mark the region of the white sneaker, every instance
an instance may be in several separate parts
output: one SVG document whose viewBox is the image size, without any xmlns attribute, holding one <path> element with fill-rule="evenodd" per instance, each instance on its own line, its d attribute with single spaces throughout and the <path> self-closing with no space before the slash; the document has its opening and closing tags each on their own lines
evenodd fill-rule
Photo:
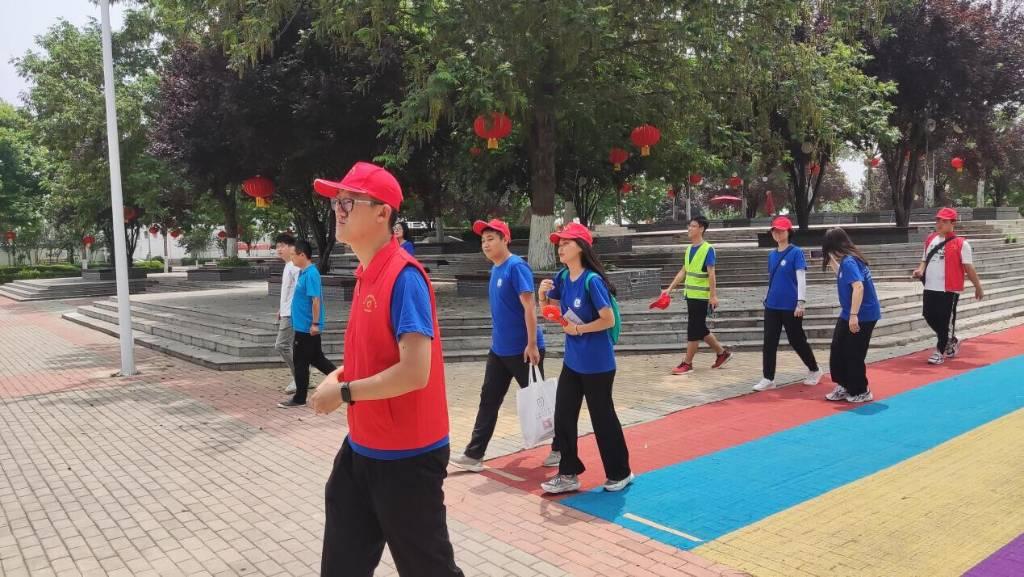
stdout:
<svg viewBox="0 0 1024 577">
<path fill-rule="evenodd" d="M 932 354 L 928 359 L 927 363 L 934 365 L 939 365 L 944 363 L 945 358 L 943 354 L 937 351 L 932 353 Z"/>
<path fill-rule="evenodd" d="M 873 401 L 873 397 L 872 393 L 868 390 L 861 394 L 853 396 L 847 396 L 846 401 L 853 403 L 863 403 Z"/>
<path fill-rule="evenodd" d="M 451 458 L 450 462 L 457 467 L 464 470 L 472 472 L 479 472 L 483 471 L 484 467 L 482 460 L 478 459 L 474 459 L 464 454 L 459 455 Z"/>
<path fill-rule="evenodd" d="M 286 386 L 285 393 L 288 394 L 294 394 L 297 390 L 295 381 L 293 379 L 287 387 Z"/>
<path fill-rule="evenodd" d="M 612 492 L 617 492 L 622 490 L 630 484 L 635 479 L 635 475 L 632 473 L 624 479 L 617 481 L 607 480 L 604 486 L 605 491 Z"/>
<path fill-rule="evenodd" d="M 556 467 L 560 464 L 561 458 L 561 453 L 558 451 L 551 451 L 547 457 L 544 460 L 542 464 L 543 467 Z"/>
<path fill-rule="evenodd" d="M 802 384 L 809 386 L 814 386 L 818 384 L 823 375 L 823 371 L 819 370 L 811 371 L 804 380 Z"/>
<path fill-rule="evenodd" d="M 547 493 L 552 494 L 557 494 L 576 491 L 580 489 L 581 485 L 577 475 L 556 475 L 547 481 L 541 484 L 541 488 Z"/>
<path fill-rule="evenodd" d="M 842 386 L 837 384 L 833 390 L 825 396 L 826 400 L 833 401 L 843 401 L 847 399 L 848 393 L 846 389 Z"/>
<path fill-rule="evenodd" d="M 753 391 L 762 391 L 772 389 L 776 387 L 774 381 L 766 378 L 762 378 L 758 383 L 753 386 Z"/>
</svg>

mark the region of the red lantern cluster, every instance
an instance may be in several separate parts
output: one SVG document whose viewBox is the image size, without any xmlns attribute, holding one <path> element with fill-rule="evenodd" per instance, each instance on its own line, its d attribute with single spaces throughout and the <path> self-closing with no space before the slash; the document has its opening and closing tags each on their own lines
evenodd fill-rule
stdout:
<svg viewBox="0 0 1024 577">
<path fill-rule="evenodd" d="M 511 119 L 505 114 L 500 112 L 491 112 L 489 116 L 485 115 L 481 115 L 476 118 L 474 122 L 474 130 L 478 137 L 482 138 L 487 140 L 487 148 L 492 150 L 498 148 L 498 141 L 503 138 L 507 137 L 511 133 L 512 127 Z"/>
<path fill-rule="evenodd" d="M 633 129 L 631 136 L 631 140 L 636 147 L 640 149 L 641 155 L 645 157 L 650 155 L 650 147 L 658 143 L 661 137 L 659 129 L 649 124 L 644 124 Z"/>
<path fill-rule="evenodd" d="M 734 174 L 733 176 L 729 178 L 727 182 L 730 187 L 734 189 L 737 189 L 741 187 L 743 183 L 743 179 Z"/>
<path fill-rule="evenodd" d="M 881 161 L 880 157 L 875 156 L 870 158 L 867 162 L 868 165 L 870 169 L 876 168 L 880 165 Z"/>
<path fill-rule="evenodd" d="M 155 237 L 158 235 L 160 228 L 156 225 L 152 225 L 149 229 L 150 234 Z"/>
<path fill-rule="evenodd" d="M 811 163 L 809 166 L 809 171 L 812 176 L 817 176 L 820 172 L 820 165 L 817 163 Z"/>
<path fill-rule="evenodd" d="M 227 234 L 225 230 L 221 230 L 217 233 L 217 237 L 222 240 L 227 238 Z"/>
<path fill-rule="evenodd" d="M 613 164 L 613 168 L 616 172 L 621 170 L 621 166 L 629 157 L 629 152 L 624 149 L 615 147 L 617 148 L 612 148 L 609 154 L 609 162 Z"/>
<path fill-rule="evenodd" d="M 964 162 L 962 158 L 958 157 L 953 157 L 950 162 L 951 166 L 959 173 L 963 171 Z"/>
<path fill-rule="evenodd" d="M 258 176 L 243 181 L 242 185 L 243 189 L 248 196 L 256 199 L 256 206 L 260 208 L 264 208 L 270 205 L 269 198 L 274 194 L 274 186 L 273 181 L 268 178 L 257 175 Z"/>
<path fill-rule="evenodd" d="M 703 181 L 703 176 L 698 173 L 694 173 L 689 175 L 689 183 L 694 186 L 700 185 Z"/>
<path fill-rule="evenodd" d="M 133 221 L 139 216 L 139 210 L 134 207 L 127 207 L 127 206 L 123 208 L 124 220 L 127 224 Z"/>
<path fill-rule="evenodd" d="M 474 146 L 469 149 L 469 152 L 472 156 L 477 157 L 481 155 L 483 151 L 480 147 L 476 146 Z"/>
<path fill-rule="evenodd" d="M 175 229 L 170 232 L 170 236 L 174 239 L 176 239 L 180 236 L 181 236 L 182 232 L 180 229 Z"/>
<path fill-rule="evenodd" d="M 624 182 L 620 187 L 620 193 L 625 194 L 632 192 L 633 188 L 631 184 L 627 182 Z"/>
<path fill-rule="evenodd" d="M 95 240 L 94 236 L 90 235 L 87 235 L 83 237 L 83 243 L 86 247 L 90 247 L 93 243 L 94 245 Z"/>
<path fill-rule="evenodd" d="M 676 191 L 673 186 L 669 186 L 666 191 L 668 198 L 673 199 L 676 197 Z"/>
<path fill-rule="evenodd" d="M 13 243 L 16 238 L 16 233 L 12 230 L 8 230 L 5 234 L 5 240 L 9 243 Z"/>
</svg>

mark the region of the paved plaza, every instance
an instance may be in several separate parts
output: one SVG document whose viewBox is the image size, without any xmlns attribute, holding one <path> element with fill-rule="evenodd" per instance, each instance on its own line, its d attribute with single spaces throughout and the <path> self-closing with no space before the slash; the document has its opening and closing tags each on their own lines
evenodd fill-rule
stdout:
<svg viewBox="0 0 1024 577">
<path fill-rule="evenodd" d="M 748 395 L 760 371 L 760 354 L 740 353 L 724 370 L 710 371 L 710 354 L 698 355 L 698 373 L 687 378 L 668 375 L 678 355 L 620 357 L 615 398 L 625 429 L 638 482 L 620 495 L 589 492 L 556 500 L 538 495 L 537 482 L 552 471 L 538 468 L 545 449 L 521 451 L 513 395 L 508 395 L 483 475 L 451 471 L 445 487 L 456 559 L 467 575 L 680 576 L 746 575 L 786 577 L 996 575 L 1024 575 L 1024 381 L 1024 330 L 1010 320 L 972 330 L 962 358 L 938 368 L 924 365 L 923 345 L 873 352 L 871 374 L 877 402 L 851 410 L 821 400 L 831 382 Z M 0 571 L 1 575 L 242 575 L 297 576 L 318 574 L 323 522 L 323 485 L 345 431 L 344 416 L 318 417 L 305 409 L 283 411 L 274 407 L 288 378 L 282 369 L 218 372 L 137 347 L 139 376 L 119 379 L 117 340 L 59 318 L 81 301 L 0 304 Z M 472 428 L 483 365 L 472 361 L 447 368 L 453 450 L 462 450 Z M 593 438 L 581 439 L 581 456 L 590 467 L 581 478 L 587 490 L 604 481 Z M 795 353 L 780 351 L 779 380 L 797 380 L 803 372 Z M 396 575 L 387 556 L 377 575 Z M 548 360 L 548 373 L 557 374 L 559 359 Z M 585 411 L 580 434 L 590 431 Z"/>
</svg>

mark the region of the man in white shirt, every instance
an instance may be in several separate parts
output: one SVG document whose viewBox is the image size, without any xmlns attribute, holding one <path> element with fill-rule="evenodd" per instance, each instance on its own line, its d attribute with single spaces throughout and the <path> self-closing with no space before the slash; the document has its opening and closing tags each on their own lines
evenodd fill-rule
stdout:
<svg viewBox="0 0 1024 577">
<path fill-rule="evenodd" d="M 958 215 L 955 209 L 946 207 L 939 210 L 936 216 L 936 231 L 925 240 L 921 263 L 913 273 L 913 277 L 922 280 L 924 284 L 923 305 L 923 316 L 937 336 L 936 351 L 929 357 L 928 362 L 935 365 L 942 364 L 946 359 L 955 357 L 959 352 L 961 343 L 955 335 L 956 311 L 960 294 L 964 288 L 964 277 L 968 276 L 974 287 L 976 300 L 983 300 L 984 292 L 973 264 L 973 252 L 968 240 L 956 235 L 954 228 Z"/>
<path fill-rule="evenodd" d="M 291 306 L 298 278 L 301 271 L 292 261 L 294 254 L 295 238 L 287 233 L 281 233 L 275 239 L 277 255 L 286 263 L 282 273 L 279 309 L 277 316 L 278 320 L 278 332 L 275 344 L 275 348 L 279 353 L 286 363 L 293 378 L 284 391 L 289 394 L 294 394 L 296 390 L 292 352 L 292 345 L 294 338 L 294 333 L 291 316 Z"/>
</svg>

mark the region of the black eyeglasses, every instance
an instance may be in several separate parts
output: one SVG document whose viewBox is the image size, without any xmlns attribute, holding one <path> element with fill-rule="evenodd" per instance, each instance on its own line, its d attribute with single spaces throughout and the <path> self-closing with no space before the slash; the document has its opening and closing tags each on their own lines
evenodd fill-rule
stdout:
<svg viewBox="0 0 1024 577">
<path fill-rule="evenodd" d="M 356 203 L 372 205 L 378 204 L 370 200 L 357 199 L 349 197 L 345 197 L 343 198 L 335 198 L 331 199 L 331 206 L 334 211 L 338 211 L 339 209 L 346 214 L 351 213 Z"/>
</svg>

